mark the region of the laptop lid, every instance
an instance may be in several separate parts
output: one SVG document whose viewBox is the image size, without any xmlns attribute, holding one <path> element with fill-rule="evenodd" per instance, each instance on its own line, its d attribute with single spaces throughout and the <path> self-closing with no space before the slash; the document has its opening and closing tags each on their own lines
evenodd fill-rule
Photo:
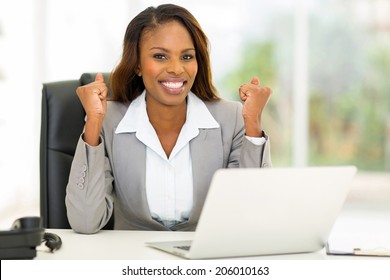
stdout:
<svg viewBox="0 0 390 280">
<path fill-rule="evenodd" d="M 247 256 L 312 252 L 322 249 L 326 243 L 332 227 L 342 207 L 350 187 L 350 183 L 356 172 L 356 167 L 352 166 L 337 167 L 276 168 L 264 169 L 221 169 L 214 174 L 192 243 L 190 251 L 184 257 L 194 259 Z"/>
</svg>

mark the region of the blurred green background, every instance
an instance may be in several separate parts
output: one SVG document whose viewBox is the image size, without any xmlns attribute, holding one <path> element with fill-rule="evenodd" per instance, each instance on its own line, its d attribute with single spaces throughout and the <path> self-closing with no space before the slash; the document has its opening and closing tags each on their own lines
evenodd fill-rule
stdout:
<svg viewBox="0 0 390 280">
<path fill-rule="evenodd" d="M 308 165 L 322 165 L 355 164 L 359 169 L 370 171 L 390 171 L 390 17 L 379 18 L 370 14 L 371 9 L 378 9 L 378 1 L 365 1 L 366 17 L 362 16 L 353 1 L 314 1 L 320 4 L 311 8 L 308 15 L 308 75 L 309 105 L 308 128 L 309 134 Z M 273 165 L 277 166 L 292 165 L 293 104 L 292 100 L 293 90 L 293 13 L 286 12 L 276 15 L 268 28 L 273 28 L 271 36 L 246 42 L 239 65 L 223 77 L 218 83 L 222 93 L 232 99 L 237 99 L 237 84 L 250 80 L 254 72 L 259 75 L 262 84 L 269 86 L 274 90 L 266 109 L 263 124 L 266 130 L 271 136 Z"/>
</svg>

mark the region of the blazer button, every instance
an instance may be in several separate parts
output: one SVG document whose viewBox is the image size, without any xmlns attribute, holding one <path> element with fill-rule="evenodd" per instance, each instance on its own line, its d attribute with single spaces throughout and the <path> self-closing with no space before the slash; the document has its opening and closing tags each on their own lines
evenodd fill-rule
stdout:
<svg viewBox="0 0 390 280">
<path fill-rule="evenodd" d="M 79 178 L 79 183 L 83 184 L 85 181 L 83 177 Z"/>
<path fill-rule="evenodd" d="M 84 173 L 87 169 L 87 166 L 85 165 L 82 166 L 82 170 Z"/>
<path fill-rule="evenodd" d="M 77 186 L 79 189 L 83 189 L 84 187 L 85 186 L 81 183 L 78 183 Z"/>
<path fill-rule="evenodd" d="M 84 179 L 86 175 L 86 172 L 84 170 L 82 173 L 81 171 L 81 175 Z"/>
</svg>

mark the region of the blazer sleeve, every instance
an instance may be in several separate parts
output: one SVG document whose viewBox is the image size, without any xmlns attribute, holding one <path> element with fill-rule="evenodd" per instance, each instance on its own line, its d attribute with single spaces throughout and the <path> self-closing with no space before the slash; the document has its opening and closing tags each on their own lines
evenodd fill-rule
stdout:
<svg viewBox="0 0 390 280">
<path fill-rule="evenodd" d="M 240 157 L 240 167 L 254 167 L 252 168 L 261 167 L 263 168 L 268 167 L 272 167 L 270 152 L 270 143 L 268 135 L 267 136 L 264 132 L 264 136 L 266 140 L 264 144 L 260 145 L 256 145 L 251 142 L 245 137 L 243 137 L 241 148 Z"/>
<path fill-rule="evenodd" d="M 88 146 L 83 140 L 80 136 L 71 168 L 66 193 L 65 203 L 66 203 L 68 219 L 71 226 L 76 232 L 88 234 L 97 232 L 107 224 L 113 212 L 113 198 L 112 194 L 113 186 L 113 178 L 109 161 L 105 154 L 104 142 L 101 138 L 100 144 L 96 147 Z"/>
</svg>

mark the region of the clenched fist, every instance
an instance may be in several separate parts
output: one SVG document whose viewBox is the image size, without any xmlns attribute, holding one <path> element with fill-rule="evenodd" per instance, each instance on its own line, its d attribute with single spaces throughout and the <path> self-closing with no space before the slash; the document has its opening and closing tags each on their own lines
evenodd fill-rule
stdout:
<svg viewBox="0 0 390 280">
<path fill-rule="evenodd" d="M 243 110 L 242 112 L 245 124 L 246 132 L 246 136 L 257 137 L 263 136 L 262 135 L 261 118 L 263 110 L 267 103 L 272 92 L 270 88 L 261 86 L 258 77 L 253 77 L 251 81 L 240 86 L 239 91 L 240 98 L 243 102 Z"/>
<path fill-rule="evenodd" d="M 106 112 L 107 108 L 107 96 L 108 90 L 107 86 L 104 81 L 103 75 L 99 73 L 95 76 L 95 81 L 91 83 L 77 88 L 76 92 L 83 106 L 86 113 L 87 117 L 85 128 L 84 135 L 83 134 L 84 141 L 90 145 L 95 146 L 99 143 L 99 136 L 100 132 Z"/>
<path fill-rule="evenodd" d="M 106 100 L 108 88 L 104 81 L 103 75 L 99 72 L 96 76 L 95 81 L 91 83 L 77 88 L 76 92 L 87 114 L 87 118 L 92 117 L 90 118 L 96 117 L 100 118 L 104 118 L 106 112 L 107 104 Z"/>
</svg>

